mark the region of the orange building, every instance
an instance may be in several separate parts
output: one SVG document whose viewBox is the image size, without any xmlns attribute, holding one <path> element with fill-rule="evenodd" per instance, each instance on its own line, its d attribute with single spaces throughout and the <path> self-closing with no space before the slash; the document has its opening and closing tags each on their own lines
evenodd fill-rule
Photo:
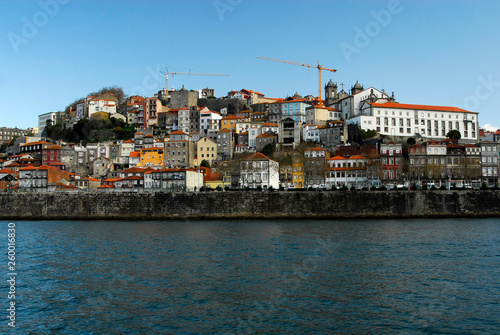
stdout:
<svg viewBox="0 0 500 335">
<path fill-rule="evenodd" d="M 139 167 L 157 167 L 164 168 L 164 149 L 156 147 L 150 147 L 148 148 L 144 148 L 140 150 L 140 162 L 136 165 Z"/>
</svg>

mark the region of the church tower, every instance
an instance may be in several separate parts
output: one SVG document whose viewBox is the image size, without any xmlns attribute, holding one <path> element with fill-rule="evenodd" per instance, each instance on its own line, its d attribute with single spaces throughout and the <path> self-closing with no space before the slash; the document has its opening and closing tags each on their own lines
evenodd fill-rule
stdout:
<svg viewBox="0 0 500 335">
<path fill-rule="evenodd" d="M 364 90 L 363 86 L 358 83 L 360 82 L 356 81 L 356 83 L 351 89 L 351 95 L 353 95 L 360 92 Z"/>
<path fill-rule="evenodd" d="M 330 80 L 326 86 L 325 84 L 325 106 L 330 106 L 336 102 L 337 102 L 338 98 L 337 89 L 338 88 L 336 84 L 330 79 Z"/>
</svg>

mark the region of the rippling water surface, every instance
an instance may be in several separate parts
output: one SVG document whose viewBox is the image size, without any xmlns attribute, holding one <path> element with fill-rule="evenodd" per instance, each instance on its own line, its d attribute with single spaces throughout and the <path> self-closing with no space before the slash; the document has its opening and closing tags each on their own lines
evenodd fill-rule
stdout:
<svg viewBox="0 0 500 335">
<path fill-rule="evenodd" d="M 500 334 L 500 219 L 444 219 L 434 220 L 269 221 L 116 222 L 108 221 L 16 222 L 17 244 L 17 334 L 245 334 L 250 333 L 273 334 L 381 333 L 438 334 Z M 6 237 L 0 244 L 6 269 Z M 3 333 L 8 329 L 5 311 L 1 327 Z M 1 298 L 5 307 L 8 303 L 6 292 Z M 0 222 L 3 230 L 7 234 L 7 222 Z M 3 280 L 2 292 L 8 290 Z"/>
</svg>

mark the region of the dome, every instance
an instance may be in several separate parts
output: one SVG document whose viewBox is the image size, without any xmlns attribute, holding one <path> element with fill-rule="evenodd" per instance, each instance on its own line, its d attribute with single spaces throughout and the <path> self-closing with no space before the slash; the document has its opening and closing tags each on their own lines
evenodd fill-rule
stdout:
<svg viewBox="0 0 500 335">
<path fill-rule="evenodd" d="M 336 88 L 337 86 L 331 79 L 330 80 L 327 84 L 326 86 L 328 87 L 332 87 Z"/>
</svg>

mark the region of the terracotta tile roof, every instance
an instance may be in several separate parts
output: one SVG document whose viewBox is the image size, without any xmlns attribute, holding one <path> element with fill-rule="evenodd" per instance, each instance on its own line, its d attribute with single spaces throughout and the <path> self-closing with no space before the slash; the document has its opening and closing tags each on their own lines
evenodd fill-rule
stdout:
<svg viewBox="0 0 500 335">
<path fill-rule="evenodd" d="M 132 167 L 128 169 L 127 169 L 121 172 L 124 173 L 144 173 L 145 171 L 145 169 L 137 167 Z"/>
<path fill-rule="evenodd" d="M 223 176 L 222 173 L 212 173 L 208 176 L 207 176 L 205 181 L 221 181 L 223 180 Z"/>
<path fill-rule="evenodd" d="M 361 155 L 356 155 L 349 158 L 350 159 L 361 159 L 366 160 L 367 158 Z"/>
<path fill-rule="evenodd" d="M 135 143 L 133 141 L 129 139 L 129 140 L 124 141 L 123 143 Z"/>
<path fill-rule="evenodd" d="M 73 189 L 74 190 L 79 189 L 76 186 L 69 184 L 56 183 L 57 190 L 58 189 L 64 189 L 69 190 Z"/>
<path fill-rule="evenodd" d="M 32 142 L 24 144 L 21 144 L 21 146 L 37 145 L 40 144 L 44 145 L 45 144 L 53 144 L 45 141 L 38 141 L 36 142 Z"/>
<path fill-rule="evenodd" d="M 54 145 L 50 146 L 42 149 L 45 150 L 58 150 L 62 149 L 62 147 L 58 145 Z"/>
<path fill-rule="evenodd" d="M 305 150 L 308 151 L 326 151 L 326 150 L 319 147 L 316 147 L 311 149 Z"/>
<path fill-rule="evenodd" d="M 140 151 L 134 151 L 130 153 L 129 157 L 131 158 L 136 157 L 140 157 Z"/>
<path fill-rule="evenodd" d="M 391 108 L 403 109 L 422 110 L 436 111 L 459 112 L 464 112 L 468 113 L 479 114 L 477 112 L 473 112 L 469 111 L 459 108 L 455 107 L 441 106 L 420 105 L 412 104 L 404 104 L 389 102 L 385 103 L 371 103 L 372 107 Z"/>
<path fill-rule="evenodd" d="M 273 127 L 278 127 L 278 124 L 276 123 L 262 123 L 262 126 Z"/>
<path fill-rule="evenodd" d="M 327 160 L 346 160 L 347 158 L 337 155 L 337 156 L 332 157 Z"/>
<path fill-rule="evenodd" d="M 1 169 L 0 168 L 0 173 L 5 174 L 16 174 L 16 172 L 12 170 L 5 168 Z"/>
<path fill-rule="evenodd" d="M 179 130 L 175 131 L 169 134 L 172 135 L 187 135 L 186 133 Z"/>
<path fill-rule="evenodd" d="M 113 185 L 102 185 L 97 188 L 103 189 L 110 188 L 115 188 L 115 186 Z"/>
<path fill-rule="evenodd" d="M 273 134 L 269 133 L 263 133 L 259 135 L 258 134 L 257 138 L 266 138 L 277 137 L 277 135 L 272 133 Z"/>
<path fill-rule="evenodd" d="M 251 160 L 260 160 L 265 159 L 270 160 L 268 159 L 270 158 L 265 155 L 259 152 L 256 153 L 246 159 Z"/>
<path fill-rule="evenodd" d="M 125 180 L 142 180 L 143 178 L 144 177 L 136 176 L 130 176 L 122 179 Z"/>
</svg>

